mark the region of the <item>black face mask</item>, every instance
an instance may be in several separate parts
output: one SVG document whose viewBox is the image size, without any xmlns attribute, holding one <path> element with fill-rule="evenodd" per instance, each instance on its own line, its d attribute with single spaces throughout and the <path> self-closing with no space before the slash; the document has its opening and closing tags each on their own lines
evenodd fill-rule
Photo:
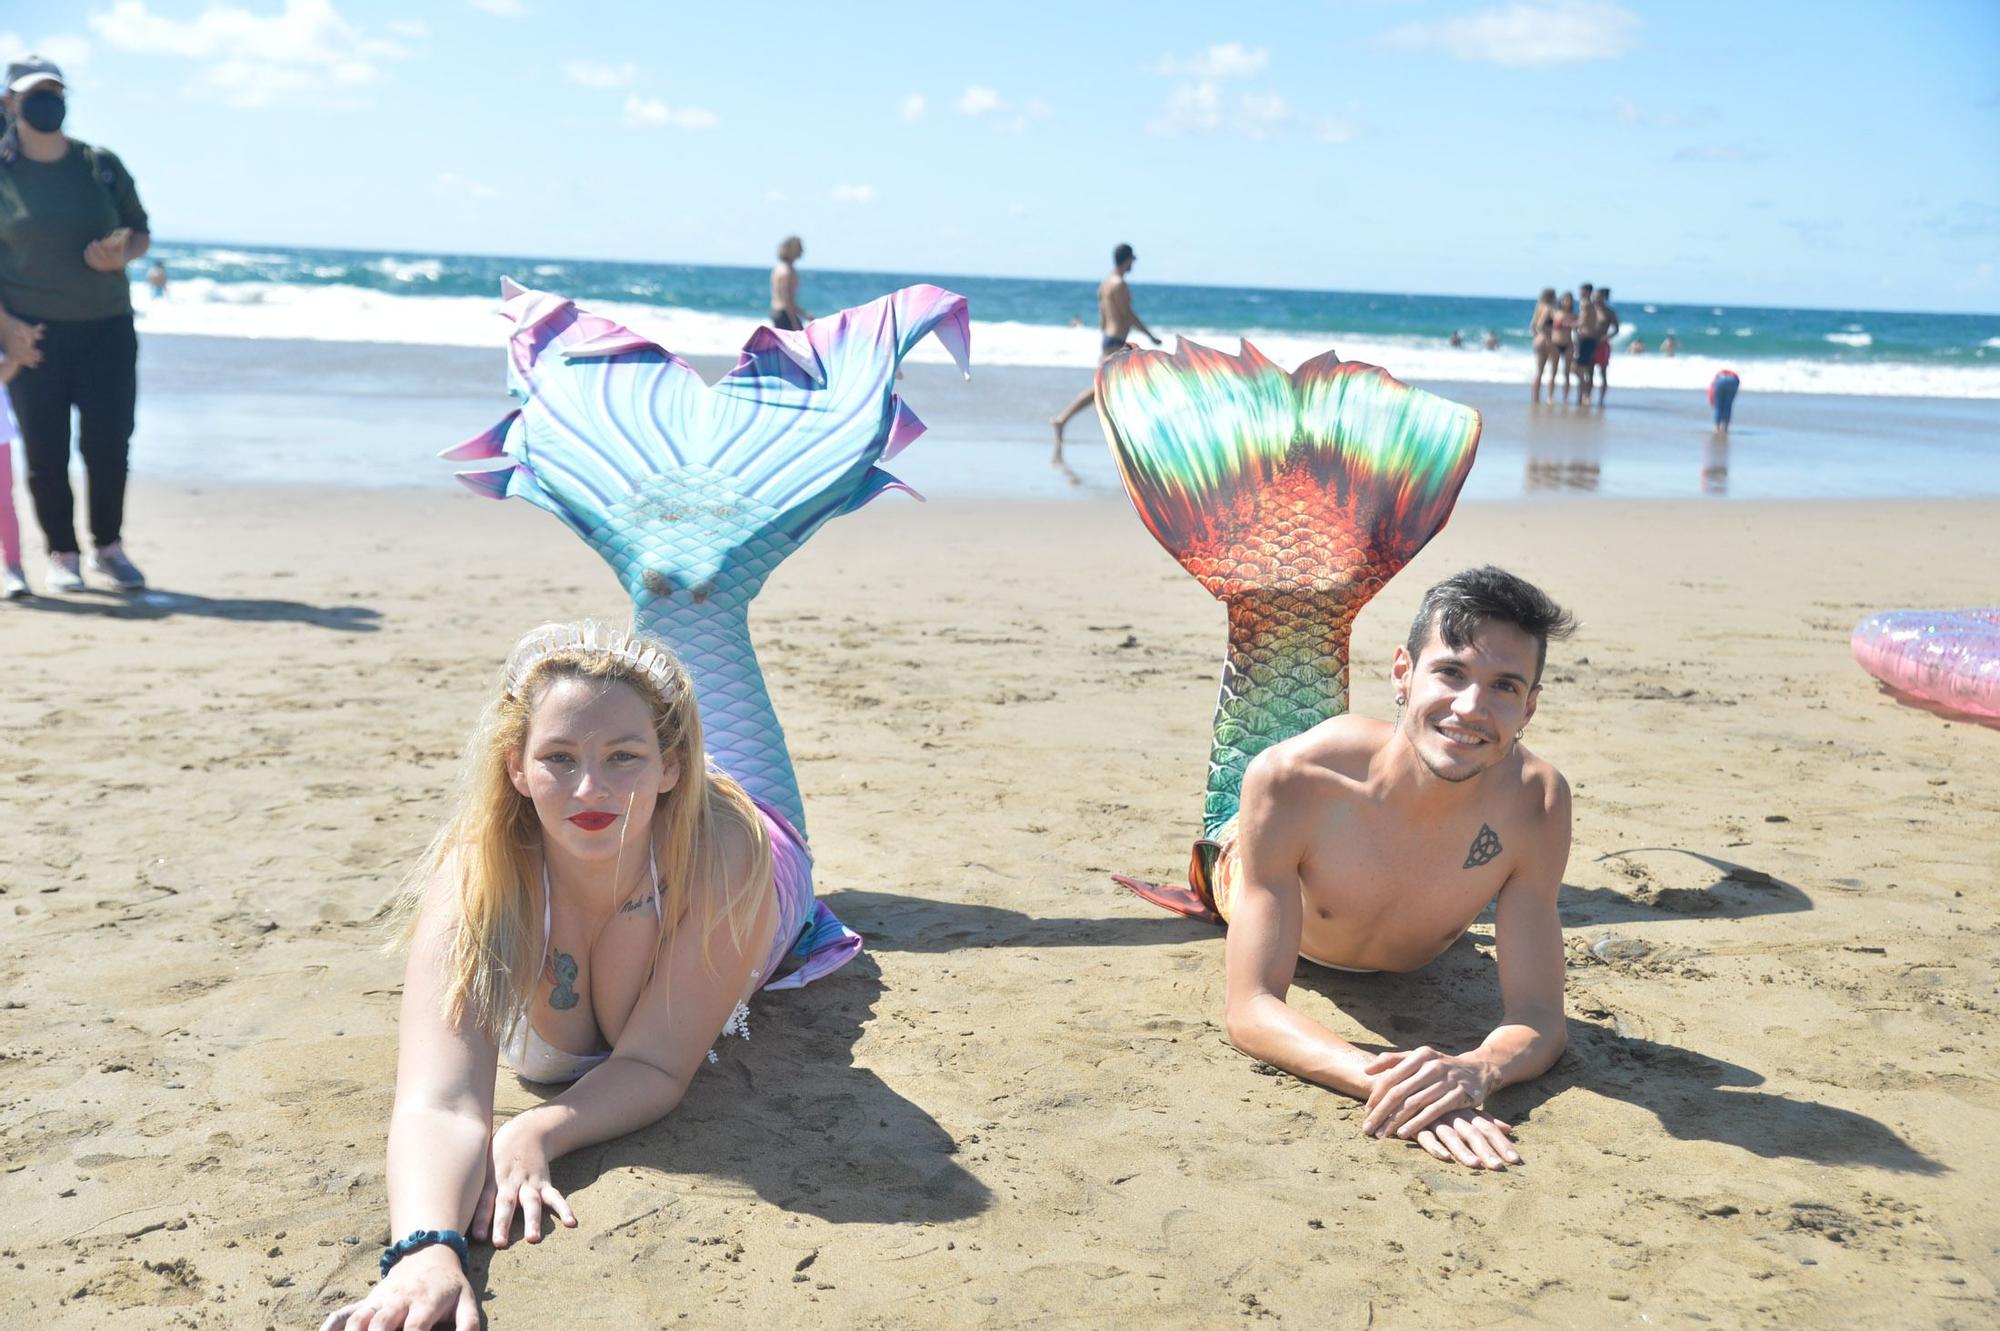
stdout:
<svg viewBox="0 0 2000 1331">
<path fill-rule="evenodd" d="M 66 112 L 66 100 L 63 94 L 46 89 L 41 89 L 29 93 L 20 98 L 18 103 L 20 120 L 37 131 L 49 134 L 58 131 L 64 123 Z"/>
</svg>

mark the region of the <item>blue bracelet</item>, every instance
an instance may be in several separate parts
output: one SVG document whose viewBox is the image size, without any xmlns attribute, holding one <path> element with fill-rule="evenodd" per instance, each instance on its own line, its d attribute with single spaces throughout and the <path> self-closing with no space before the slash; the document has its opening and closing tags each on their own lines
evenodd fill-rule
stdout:
<svg viewBox="0 0 2000 1331">
<path fill-rule="evenodd" d="M 455 1252 L 463 1268 L 469 1269 L 469 1251 L 466 1239 L 457 1230 L 418 1229 L 383 1251 L 380 1261 L 380 1274 L 385 1277 L 396 1263 L 405 1257 L 428 1246 L 444 1243 Z"/>
</svg>

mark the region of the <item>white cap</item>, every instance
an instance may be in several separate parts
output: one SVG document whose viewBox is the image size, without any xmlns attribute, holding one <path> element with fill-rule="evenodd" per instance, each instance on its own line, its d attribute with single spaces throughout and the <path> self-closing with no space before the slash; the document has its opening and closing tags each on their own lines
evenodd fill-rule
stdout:
<svg viewBox="0 0 2000 1331">
<path fill-rule="evenodd" d="M 6 71 L 6 91 L 10 93 L 22 92 L 40 83 L 51 82 L 66 86 L 61 70 L 53 61 L 35 54 L 30 54 L 8 64 Z"/>
</svg>

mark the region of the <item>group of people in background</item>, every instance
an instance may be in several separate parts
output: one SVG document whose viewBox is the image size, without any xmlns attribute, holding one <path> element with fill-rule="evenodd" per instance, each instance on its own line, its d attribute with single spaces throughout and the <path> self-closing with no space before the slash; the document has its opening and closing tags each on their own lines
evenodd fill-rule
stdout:
<svg viewBox="0 0 2000 1331">
<path fill-rule="evenodd" d="M 122 535 L 130 443 L 135 421 L 138 349 L 126 267 L 150 248 L 149 223 L 131 176 L 117 156 L 64 134 L 69 92 L 62 71 L 51 61 L 30 54 L 7 65 L 1 102 L 6 125 L 0 135 L 0 385 L 0 514 L 0 554 L 4 554 L 4 598 L 12 600 L 30 595 L 13 508 L 12 443 L 20 438 L 31 499 L 49 551 L 46 590 L 63 594 L 83 591 L 85 566 L 76 527 L 69 468 L 73 436 L 86 468 L 92 552 L 87 569 L 117 591 L 137 591 L 146 578 L 125 553 Z"/>
<path fill-rule="evenodd" d="M 1562 402 L 1569 403 L 1574 390 L 1576 405 L 1590 405 L 1594 383 L 1597 404 L 1602 406 L 1607 388 L 1612 341 L 1621 329 L 1616 309 L 1610 303 L 1610 289 L 1584 283 L 1579 294 L 1566 291 L 1558 297 L 1554 288 L 1544 288 L 1533 310 L 1530 329 L 1536 364 L 1532 400 L 1555 404 L 1559 384 Z"/>
</svg>

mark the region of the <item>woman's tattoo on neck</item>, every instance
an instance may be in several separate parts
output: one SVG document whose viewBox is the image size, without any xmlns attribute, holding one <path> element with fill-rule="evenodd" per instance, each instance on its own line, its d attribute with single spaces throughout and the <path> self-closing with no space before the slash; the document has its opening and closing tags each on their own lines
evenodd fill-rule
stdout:
<svg viewBox="0 0 2000 1331">
<path fill-rule="evenodd" d="M 1504 847 L 1491 826 L 1483 823 L 1471 845 L 1462 868 L 1471 869 L 1483 866 L 1498 857 Z"/>
<path fill-rule="evenodd" d="M 572 956 L 558 950 L 553 954 L 553 968 L 556 979 L 550 998 L 550 1007 L 557 1010 L 566 1010 L 578 1005 L 578 995 L 573 986 L 578 974 L 578 965 Z"/>
</svg>

